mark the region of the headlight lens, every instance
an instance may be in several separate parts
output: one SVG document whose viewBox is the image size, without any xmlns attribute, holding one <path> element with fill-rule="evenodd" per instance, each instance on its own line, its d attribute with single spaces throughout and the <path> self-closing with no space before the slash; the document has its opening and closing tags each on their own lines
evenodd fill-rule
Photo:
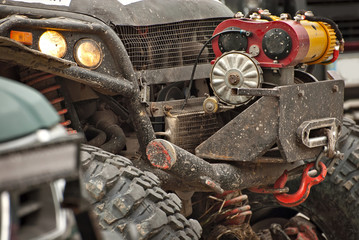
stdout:
<svg viewBox="0 0 359 240">
<path fill-rule="evenodd" d="M 46 31 L 40 36 L 39 43 L 39 47 L 40 51 L 46 54 L 56 57 L 61 58 L 65 55 L 67 48 L 67 46 L 65 38 L 59 32 L 53 31 Z"/>
<path fill-rule="evenodd" d="M 96 68 L 101 64 L 103 56 L 100 46 L 97 42 L 91 39 L 80 39 L 76 44 L 74 50 L 74 56 L 75 60 L 80 66 L 92 69 Z"/>
</svg>

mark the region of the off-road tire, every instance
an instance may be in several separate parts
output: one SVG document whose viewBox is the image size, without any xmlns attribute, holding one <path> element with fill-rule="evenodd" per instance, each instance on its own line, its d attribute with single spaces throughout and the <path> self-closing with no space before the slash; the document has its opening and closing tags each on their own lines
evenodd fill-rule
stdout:
<svg viewBox="0 0 359 240">
<path fill-rule="evenodd" d="M 159 187 L 159 180 L 155 175 L 150 172 L 140 170 L 134 167 L 129 159 L 124 157 L 107 152 L 93 146 L 83 145 L 81 149 L 82 173 L 87 197 L 91 202 L 100 225 L 102 229 L 116 232 L 125 239 L 159 239 L 184 239 L 188 240 L 199 239 L 202 231 L 200 224 L 194 219 L 187 220 L 184 216 L 180 214 L 181 202 L 177 195 L 171 193 L 167 193 Z"/>
<path fill-rule="evenodd" d="M 339 144 L 339 149 L 344 155 L 344 160 L 337 160 L 334 164 L 329 165 L 329 160 L 323 161 L 329 167 L 327 176 L 325 181 L 313 187 L 307 200 L 302 204 L 293 209 L 298 212 L 302 213 L 310 218 L 313 223 L 324 233 L 328 240 L 355 240 L 359 239 L 359 129 L 352 120 L 344 120 L 344 125 L 341 138 Z M 256 211 L 267 208 L 279 207 L 272 196 L 258 194 L 248 193 L 251 206 L 255 216 Z M 299 183 L 299 179 L 288 183 L 289 188 L 298 189 Z"/>
</svg>

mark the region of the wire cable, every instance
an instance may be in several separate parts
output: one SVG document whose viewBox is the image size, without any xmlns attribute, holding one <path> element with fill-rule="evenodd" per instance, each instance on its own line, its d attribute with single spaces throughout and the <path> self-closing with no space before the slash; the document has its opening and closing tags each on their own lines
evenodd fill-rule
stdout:
<svg viewBox="0 0 359 240">
<path fill-rule="evenodd" d="M 193 83 L 194 75 L 200 58 L 202 53 L 208 44 L 209 43 L 215 38 L 223 34 L 228 33 L 236 33 L 245 34 L 246 36 L 250 36 L 251 34 L 252 33 L 245 30 L 225 30 L 221 32 L 214 35 L 208 40 L 205 42 L 198 55 L 197 56 L 196 60 L 193 67 L 188 88 L 185 95 L 185 100 L 183 104 L 182 109 L 183 110 L 187 103 Z"/>
</svg>

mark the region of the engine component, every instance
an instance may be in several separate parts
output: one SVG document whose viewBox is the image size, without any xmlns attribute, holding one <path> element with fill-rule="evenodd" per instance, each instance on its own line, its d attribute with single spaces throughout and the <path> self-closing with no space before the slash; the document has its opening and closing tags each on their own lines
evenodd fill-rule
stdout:
<svg viewBox="0 0 359 240">
<path fill-rule="evenodd" d="M 239 51 L 245 51 L 247 48 L 248 43 L 247 38 L 247 36 L 238 32 L 239 33 L 225 33 L 220 35 L 218 41 L 219 47 L 222 53 L 227 52 L 234 50 Z M 238 28 L 230 28 L 228 29 L 224 29 L 227 30 L 242 30 Z"/>
<path fill-rule="evenodd" d="M 91 117 L 91 121 L 94 123 L 95 127 L 102 131 L 107 135 L 108 141 L 100 146 L 104 151 L 109 151 L 114 153 L 118 153 L 125 147 L 126 143 L 126 137 L 122 129 L 118 124 L 118 119 L 116 115 L 110 110 L 102 110 L 95 112 Z"/>
<path fill-rule="evenodd" d="M 292 49 L 292 40 L 289 34 L 285 31 L 281 29 L 275 28 L 270 30 L 264 35 L 262 42 L 263 52 L 264 50 L 265 55 L 272 59 L 283 59 L 288 56 L 290 52 Z M 280 44 L 277 43 L 279 42 Z"/>
<path fill-rule="evenodd" d="M 215 113 L 217 112 L 219 107 L 218 104 L 219 104 L 218 99 L 217 97 L 209 97 L 205 99 L 203 103 L 203 108 L 206 113 Z"/>
<path fill-rule="evenodd" d="M 330 24 L 319 21 L 308 21 L 303 18 L 295 20 L 282 20 L 273 17 L 271 21 L 258 20 L 254 18 L 248 19 L 232 19 L 226 20 L 219 24 L 213 34 L 214 35 L 229 29 L 239 29 L 253 33 L 246 37 L 246 44 L 245 46 L 243 38 L 228 37 L 225 33 L 222 37 L 216 38 L 212 41 L 212 46 L 217 59 L 222 55 L 224 50 L 228 52 L 233 50 L 237 50 L 238 46 L 246 47 L 245 51 L 249 53 L 252 52 L 251 46 L 257 46 L 260 48 L 255 51 L 255 57 L 262 67 L 273 67 L 280 68 L 288 66 L 294 66 L 300 63 L 312 64 L 321 63 L 325 63 L 331 59 L 335 60 L 337 50 L 335 50 L 337 39 L 335 31 Z M 228 44 L 228 39 L 234 42 Z"/>
<path fill-rule="evenodd" d="M 167 140 L 188 151 L 194 153 L 196 147 L 211 136 L 223 126 L 223 123 L 217 114 L 213 114 L 209 115 L 202 112 L 182 113 L 178 113 L 172 112 L 167 115 L 165 119 L 165 124 L 166 132 L 156 132 L 156 135 L 161 136 L 165 136 Z"/>
<path fill-rule="evenodd" d="M 61 95 L 59 90 L 61 86 L 57 84 L 54 78 L 54 75 L 41 72 L 29 72 L 25 71 L 20 71 L 21 79 L 22 82 L 36 89 L 42 93 L 50 102 L 56 110 L 59 115 L 61 119 L 61 124 L 67 128 L 72 123 L 65 116 L 68 112 L 68 107 L 67 109 L 64 103 L 65 98 Z"/>
<path fill-rule="evenodd" d="M 213 90 L 216 96 L 223 102 L 234 105 L 239 105 L 244 104 L 251 100 L 253 96 L 236 95 L 232 93 L 232 88 L 258 88 L 262 81 L 262 71 L 257 61 L 245 53 L 235 51 L 231 51 L 233 52 L 226 53 L 219 57 L 213 65 L 210 77 L 210 83 Z"/>
</svg>

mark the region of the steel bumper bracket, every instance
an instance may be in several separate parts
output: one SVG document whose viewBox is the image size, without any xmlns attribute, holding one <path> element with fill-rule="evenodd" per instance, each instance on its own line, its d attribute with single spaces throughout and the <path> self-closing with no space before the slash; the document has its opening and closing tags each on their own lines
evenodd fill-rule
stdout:
<svg viewBox="0 0 359 240">
<path fill-rule="evenodd" d="M 242 161 L 252 161 L 261 156 L 276 144 L 284 161 L 289 162 L 315 158 L 323 148 L 321 146 L 327 145 L 327 140 L 320 136 L 315 137 L 315 133 L 322 128 L 327 128 L 339 132 L 343 114 L 344 84 L 343 80 L 328 80 L 318 82 L 281 86 L 277 87 L 275 92 L 279 94 L 270 94 L 262 97 L 196 148 L 196 155 L 202 158 L 221 160 Z"/>
</svg>

